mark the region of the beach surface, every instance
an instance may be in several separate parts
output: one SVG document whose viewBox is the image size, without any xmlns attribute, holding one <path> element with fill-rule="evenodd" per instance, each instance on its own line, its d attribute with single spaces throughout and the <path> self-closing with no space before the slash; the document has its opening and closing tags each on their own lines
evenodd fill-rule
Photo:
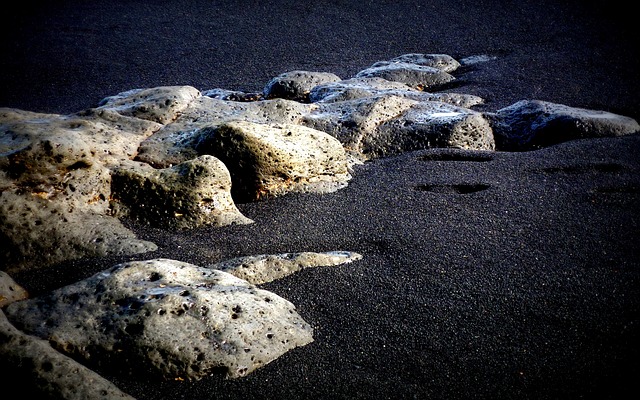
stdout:
<svg viewBox="0 0 640 400">
<path fill-rule="evenodd" d="M 12 276 L 34 296 L 85 278 L 121 262 L 163 257 L 203 265 L 240 256 L 310 251 L 354 251 L 363 259 L 339 267 L 309 269 L 262 286 L 292 302 L 314 330 L 313 343 L 293 350 L 246 377 L 232 380 L 214 376 L 197 381 L 149 381 L 131 377 L 103 375 L 125 392 L 139 399 L 315 398 L 320 399 L 623 399 L 638 391 L 640 322 L 640 136 L 577 140 L 530 152 L 493 152 L 488 155 L 439 149 L 412 152 L 357 165 L 348 187 L 331 194 L 293 194 L 237 206 L 254 224 L 173 232 L 124 221 L 139 237 L 157 243 L 159 250 L 134 256 L 79 260 Z M 615 2 L 493 1 L 246 1 L 115 1 L 24 2 L 0 31 L 0 106 L 39 112 L 66 114 L 96 106 L 103 98 L 131 89 L 187 84 L 202 90 L 217 88 L 259 92 L 272 77 L 291 70 L 331 72 L 345 79 L 376 62 L 409 53 L 447 54 L 457 59 L 480 56 L 487 61 L 473 65 L 450 91 L 478 95 L 486 100 L 479 110 L 494 111 L 527 98 L 619 114 L 640 120 L 639 45 L 629 13 Z"/>
</svg>

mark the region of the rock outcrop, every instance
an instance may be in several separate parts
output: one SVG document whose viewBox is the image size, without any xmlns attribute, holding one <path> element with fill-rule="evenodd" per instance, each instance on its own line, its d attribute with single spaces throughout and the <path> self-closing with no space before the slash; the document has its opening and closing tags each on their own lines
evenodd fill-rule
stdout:
<svg viewBox="0 0 640 400">
<path fill-rule="evenodd" d="M 6 315 L 12 323 L 26 333 L 49 341 L 57 350 L 94 368 L 112 373 L 129 373 L 145 371 L 154 379 L 196 379 L 220 371 L 232 378 L 241 377 L 270 362 L 289 350 L 313 342 L 312 329 L 297 313 L 293 304 L 275 294 L 258 288 L 228 273 L 173 260 L 156 259 L 121 264 L 81 281 L 37 298 L 13 303 L 6 308 Z"/>
</svg>

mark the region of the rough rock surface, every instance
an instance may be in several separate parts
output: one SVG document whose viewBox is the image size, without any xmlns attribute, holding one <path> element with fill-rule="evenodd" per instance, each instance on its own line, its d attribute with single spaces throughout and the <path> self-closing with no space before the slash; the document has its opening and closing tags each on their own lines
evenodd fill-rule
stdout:
<svg viewBox="0 0 640 400">
<path fill-rule="evenodd" d="M 339 251 L 320 253 L 308 252 L 279 254 L 275 255 L 264 255 L 241 257 L 225 261 L 208 266 L 208 267 L 226 272 L 231 274 L 250 283 L 258 285 L 282 278 L 306 268 L 325 266 L 335 266 L 351 262 L 363 258 L 360 254 L 351 252 Z"/>
<path fill-rule="evenodd" d="M 13 302 L 23 300 L 28 298 L 28 292 L 14 281 L 6 272 L 0 270 L 0 308 L 4 307 Z"/>
<path fill-rule="evenodd" d="M 438 68 L 406 62 L 393 62 L 367 68 L 357 73 L 355 77 L 379 77 L 390 81 L 403 83 L 413 88 L 423 90 L 433 88 L 450 82 L 456 79 L 452 75 Z"/>
<path fill-rule="evenodd" d="M 115 169 L 112 176 L 112 203 L 117 214 L 126 214 L 152 225 L 170 228 L 188 229 L 204 225 L 221 226 L 254 222 L 240 214 L 231 196 L 231 178 L 225 164 L 213 156 L 204 155 L 164 169 L 155 169 L 147 164 L 132 161 Z"/>
<path fill-rule="evenodd" d="M 265 99 L 280 98 L 304 102 L 309 100 L 309 93 L 315 86 L 326 83 L 333 82 L 337 82 L 342 79 L 335 74 L 324 72 L 302 71 L 290 71 L 279 75 L 271 80 L 265 87 L 263 91 L 263 95 Z"/>
<path fill-rule="evenodd" d="M 289 350 L 313 342 L 312 329 L 297 313 L 293 304 L 284 299 L 225 272 L 167 259 L 156 259 L 121 264 L 75 284 L 64 287 L 44 296 L 11 304 L 6 309 L 7 318 L 24 332 L 48 340 L 58 350 L 93 367 L 116 373 L 147 371 L 154 378 L 196 380 L 216 372 L 224 372 L 230 378 L 241 377 L 270 362 Z"/>
<path fill-rule="evenodd" d="M 587 138 L 620 136 L 640 131 L 640 126 L 634 119 L 603 111 L 582 109 L 559 104 L 535 100 L 523 100 L 499 110 L 494 114 L 489 114 L 492 124 L 497 144 L 500 149 L 507 151 L 532 150 L 571 140 Z"/>
<path fill-rule="evenodd" d="M 0 309 L 0 354 L 2 354 L 2 363 L 0 363 L 0 372 L 3 378 L 3 391 L 7 390 L 6 382 L 20 381 L 20 396 L 26 398 L 44 398 L 74 400 L 113 399 L 134 399 L 98 374 L 52 348 L 47 340 L 25 334 L 11 325 Z"/>
<path fill-rule="evenodd" d="M 119 389 L 113 384 L 98 374 L 52 348 L 46 340 L 27 335 L 11 325 L 2 311 L 0 311 L 0 354 L 2 354 L 2 363 L 0 363 L 0 371 L 4 380 L 19 379 L 22 383 L 20 396 L 27 398 L 31 397 L 36 398 L 79 400 L 108 399 L 134 399 Z"/>
<path fill-rule="evenodd" d="M 435 68 L 445 72 L 450 73 L 458 69 L 462 64 L 448 54 L 433 54 L 411 53 L 398 56 L 386 61 L 380 61 L 375 63 L 370 67 L 377 67 L 400 63 L 406 63 Z"/>
<path fill-rule="evenodd" d="M 268 125 L 237 121 L 227 123 L 210 130 L 202 131 L 196 147 L 199 153 L 214 154 L 229 167 L 233 183 L 232 192 L 236 201 L 256 200 L 280 195 L 290 192 L 331 192 L 345 186 L 351 177 L 346 152 L 339 141 L 326 133 L 302 126 L 288 124 L 278 125 Z"/>
</svg>

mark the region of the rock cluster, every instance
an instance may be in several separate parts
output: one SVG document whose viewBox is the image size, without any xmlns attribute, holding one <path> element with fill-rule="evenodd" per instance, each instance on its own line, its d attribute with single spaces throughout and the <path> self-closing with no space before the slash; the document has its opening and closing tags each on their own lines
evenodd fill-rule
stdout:
<svg viewBox="0 0 640 400">
<path fill-rule="evenodd" d="M 157 377 L 195 379 L 220 371 L 233 378 L 244 376 L 294 347 L 312 343 L 312 330 L 288 301 L 254 286 L 312 266 L 338 265 L 360 259 L 358 254 L 345 252 L 280 254 L 245 257 L 203 267 L 172 260 L 158 259 L 122 264 L 77 283 L 32 300 L 7 274 L 22 268 L 44 268 L 69 259 L 143 253 L 157 249 L 155 244 L 139 239 L 119 221 L 128 217 L 167 229 L 190 229 L 205 225 L 251 224 L 235 205 L 239 202 L 257 201 L 294 192 L 329 193 L 347 185 L 357 163 L 419 149 L 456 148 L 477 151 L 526 151 L 580 138 L 627 135 L 640 131 L 636 120 L 607 112 L 580 109 L 536 100 L 524 100 L 495 112 L 483 112 L 473 109 L 484 100 L 474 95 L 446 92 L 447 86 L 455 81 L 460 62 L 445 54 L 407 54 L 373 64 L 347 80 L 326 72 L 290 71 L 273 78 L 260 93 L 176 86 L 131 90 L 104 99 L 97 107 L 66 115 L 43 114 L 14 109 L 0 109 L 0 257 L 3 261 L 0 289 L 0 316 L 0 353 L 13 364 L 30 365 L 39 391 L 65 398 L 129 397 L 82 365 L 103 369 L 112 364 L 127 365 Z M 470 57 L 462 62 L 489 61 L 488 57 Z"/>
</svg>

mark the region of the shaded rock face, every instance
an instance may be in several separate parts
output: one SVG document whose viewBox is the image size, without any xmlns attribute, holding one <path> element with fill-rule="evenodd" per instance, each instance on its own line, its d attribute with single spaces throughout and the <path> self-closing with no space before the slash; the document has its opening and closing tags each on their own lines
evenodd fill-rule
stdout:
<svg viewBox="0 0 640 400">
<path fill-rule="evenodd" d="M 159 379 L 187 379 L 196 380 L 212 373 L 225 371 L 228 377 L 235 378 L 241 377 L 266 364 L 293 348 L 313 342 L 311 327 L 299 316 L 290 302 L 272 293 L 258 288 L 225 272 L 204 268 L 173 260 L 156 259 L 122 264 L 77 283 L 57 290 L 48 295 L 34 299 L 13 303 L 6 308 L 6 315 L 13 324 L 29 334 L 48 340 L 59 351 L 98 369 L 117 368 L 113 373 L 128 373 L 144 371 Z"/>
<path fill-rule="evenodd" d="M 318 85 L 330 82 L 336 82 L 342 80 L 337 75 L 330 73 L 322 72 L 300 71 L 290 71 L 282 74 L 272 79 L 265 87 L 263 91 L 263 96 L 267 99 L 280 98 L 304 102 L 309 101 L 309 94 L 312 89 Z"/>
<path fill-rule="evenodd" d="M 498 146 L 502 149 L 508 151 L 534 150 L 567 141 L 586 138 L 622 136 L 640 131 L 640 126 L 634 119 L 603 111 L 581 109 L 558 104 L 534 100 L 524 100 L 499 110 L 494 114 L 489 114 Z"/>
<path fill-rule="evenodd" d="M 0 370 L 4 379 L 21 381 L 20 394 L 25 397 L 77 400 L 110 399 L 120 399 L 133 400 L 134 398 L 118 389 L 115 385 L 98 374 L 52 348 L 47 340 L 27 335 L 11 325 L 2 311 L 0 311 L 0 352 L 2 359 Z"/>
<path fill-rule="evenodd" d="M 234 185 L 232 192 L 236 201 L 251 201 L 284 194 L 290 192 L 331 192 L 345 186 L 350 178 L 346 153 L 340 142 L 326 133 L 309 128 L 290 124 L 269 125 L 237 121 L 224 124 L 212 129 L 202 131 L 196 149 L 200 152 L 215 154 L 229 167 Z"/>
<path fill-rule="evenodd" d="M 168 228 L 188 229 L 204 225 L 221 226 L 235 224 L 244 224 L 254 222 L 242 215 L 231 198 L 231 178 L 225 164 L 213 156 L 204 155 L 164 169 L 155 169 L 144 163 L 130 162 L 115 169 L 112 176 L 112 205 L 116 214 L 126 214 L 150 224 Z"/>
</svg>

